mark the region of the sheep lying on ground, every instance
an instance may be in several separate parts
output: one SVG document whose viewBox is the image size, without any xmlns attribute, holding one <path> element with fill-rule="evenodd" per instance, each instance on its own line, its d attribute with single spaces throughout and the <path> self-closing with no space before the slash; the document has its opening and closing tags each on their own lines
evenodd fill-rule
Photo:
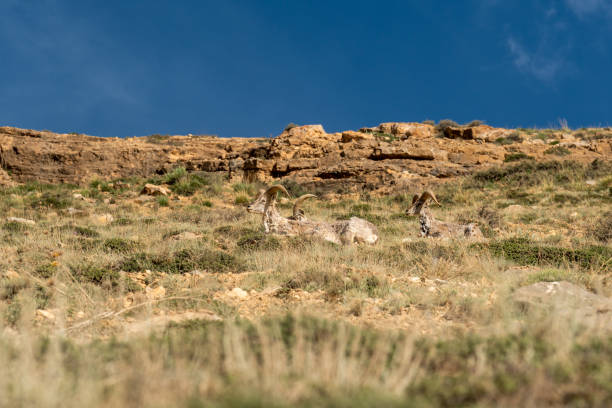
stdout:
<svg viewBox="0 0 612 408">
<path fill-rule="evenodd" d="M 249 212 L 262 214 L 265 233 L 275 233 L 283 235 L 315 235 L 325 240 L 339 244 L 345 244 L 360 243 L 375 244 L 379 238 L 376 226 L 369 222 L 360 218 L 354 217 L 348 220 L 337 221 L 332 223 L 308 220 L 300 206 L 305 199 L 317 197 L 309 193 L 299 197 L 294 204 L 292 216 L 286 218 L 282 216 L 276 207 L 276 195 L 278 191 L 290 195 L 282 185 L 275 185 L 265 190 L 261 190 L 256 198 L 247 208 Z"/>
<path fill-rule="evenodd" d="M 440 205 L 432 191 L 424 191 L 419 198 L 417 194 L 413 198 L 411 207 L 405 213 L 410 216 L 419 216 L 421 236 L 426 237 L 454 238 L 469 239 L 485 239 L 479 227 L 475 223 L 465 224 L 461 224 L 439 221 L 434 218 L 432 213 L 429 211 L 428 204 L 430 200 Z"/>
</svg>

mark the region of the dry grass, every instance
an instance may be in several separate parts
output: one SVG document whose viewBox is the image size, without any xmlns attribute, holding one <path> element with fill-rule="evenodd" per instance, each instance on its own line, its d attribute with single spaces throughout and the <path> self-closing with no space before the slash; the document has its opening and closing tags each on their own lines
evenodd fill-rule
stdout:
<svg viewBox="0 0 612 408">
<path fill-rule="evenodd" d="M 432 209 L 438 218 L 453 221 L 477 221 L 490 240 L 486 245 L 419 239 L 417 221 L 403 216 L 410 194 L 393 197 L 347 197 L 334 201 L 309 201 L 304 208 L 311 219 L 332 219 L 358 215 L 377 224 L 382 235 L 379 245 L 343 247 L 303 237 L 276 237 L 263 235 L 259 217 L 246 213 L 242 204 L 259 186 L 227 183 L 215 176 L 176 171 L 148 182 L 168 183 L 176 194 L 166 202 L 137 196 L 144 180 L 123 180 L 123 184 L 96 182 L 87 188 L 30 184 L 0 191 L 0 208 L 6 215 L 36 220 L 35 226 L 0 220 L 0 315 L 0 361 L 5 368 L 0 376 L 0 406 L 366 406 L 551 405 L 604 406 L 612 401 L 611 333 L 589 327 L 575 319 L 523 310 L 511 301 L 514 289 L 539 281 L 566 280 L 608 297 L 612 294 L 610 247 L 606 231 L 592 228 L 606 221 L 612 198 L 609 191 L 609 163 L 548 165 L 525 162 L 509 171 L 491 170 L 436 189 L 443 207 Z"/>
</svg>

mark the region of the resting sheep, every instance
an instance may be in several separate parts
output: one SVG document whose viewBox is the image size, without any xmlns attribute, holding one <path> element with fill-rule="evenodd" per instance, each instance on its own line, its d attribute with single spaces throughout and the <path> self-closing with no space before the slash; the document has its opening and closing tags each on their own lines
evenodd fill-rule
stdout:
<svg viewBox="0 0 612 408">
<path fill-rule="evenodd" d="M 325 240 L 339 244 L 345 244 L 360 243 L 375 244 L 379 238 L 376 226 L 365 220 L 355 217 L 348 220 L 337 221 L 332 223 L 308 220 L 300 206 L 303 201 L 317 196 L 309 194 L 299 197 L 294 204 L 292 217 L 284 218 L 276 208 L 276 195 L 279 191 L 289 195 L 285 188 L 281 185 L 275 185 L 265 190 L 261 190 L 255 200 L 247 207 L 247 211 L 254 213 L 262 213 L 265 233 L 275 233 L 283 235 L 315 235 Z"/>
<path fill-rule="evenodd" d="M 472 239 L 476 240 L 485 239 L 479 227 L 475 223 L 461 224 L 439 221 L 434 218 L 432 213 L 429 211 L 428 204 L 430 200 L 440 205 L 432 191 L 425 191 L 420 196 L 414 195 L 412 202 L 412 206 L 405 213 L 410 216 L 419 216 L 421 237 L 457 238 L 462 239 Z"/>
</svg>

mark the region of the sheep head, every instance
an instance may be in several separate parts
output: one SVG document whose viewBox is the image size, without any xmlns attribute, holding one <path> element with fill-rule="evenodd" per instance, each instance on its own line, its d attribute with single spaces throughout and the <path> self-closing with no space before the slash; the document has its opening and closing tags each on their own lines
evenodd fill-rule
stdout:
<svg viewBox="0 0 612 408">
<path fill-rule="evenodd" d="M 435 196 L 433 192 L 428 190 L 423 192 L 419 198 L 418 194 L 413 196 L 412 205 L 406 212 L 407 215 L 412 216 L 420 215 L 423 209 L 427 208 L 429 200 L 433 200 L 437 205 L 440 205 Z"/>
<path fill-rule="evenodd" d="M 312 194 L 305 194 L 301 196 L 295 201 L 293 208 L 293 218 L 296 219 L 304 215 L 304 211 L 300 208 L 300 206 L 306 199 L 311 198 L 316 198 L 316 195 Z"/>
<path fill-rule="evenodd" d="M 257 196 L 253 202 L 247 207 L 247 211 L 251 213 L 259 214 L 263 214 L 265 208 L 266 198 L 265 194 L 266 190 L 264 189 L 260 189 Z"/>
</svg>

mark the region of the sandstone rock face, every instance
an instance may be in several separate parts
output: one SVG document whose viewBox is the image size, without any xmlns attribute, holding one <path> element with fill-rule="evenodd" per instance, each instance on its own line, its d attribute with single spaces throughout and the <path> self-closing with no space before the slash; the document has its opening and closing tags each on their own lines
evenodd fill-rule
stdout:
<svg viewBox="0 0 612 408">
<path fill-rule="evenodd" d="M 560 159 L 544 153 L 552 146 L 535 138 L 507 145 L 493 143 L 514 131 L 485 125 L 449 128 L 440 133 L 430 124 L 407 122 L 387 122 L 377 126 L 328 134 L 321 125 L 294 126 L 273 139 L 220 138 L 209 136 L 155 136 L 121 139 L 0 127 L 0 186 L 32 180 L 48 183 L 62 182 L 80 184 L 97 178 L 104 179 L 162 174 L 180 165 L 190 171 L 224 172 L 232 179 L 268 182 L 278 179 L 288 178 L 306 186 L 324 191 L 341 192 L 370 190 L 380 193 L 415 189 L 502 163 L 508 154 L 522 153 L 541 160 Z M 610 137 L 587 141 L 577 139 L 572 135 L 560 135 L 564 147 L 571 152 L 562 159 L 591 161 L 597 158 L 607 160 L 612 156 L 612 143 Z"/>
</svg>

